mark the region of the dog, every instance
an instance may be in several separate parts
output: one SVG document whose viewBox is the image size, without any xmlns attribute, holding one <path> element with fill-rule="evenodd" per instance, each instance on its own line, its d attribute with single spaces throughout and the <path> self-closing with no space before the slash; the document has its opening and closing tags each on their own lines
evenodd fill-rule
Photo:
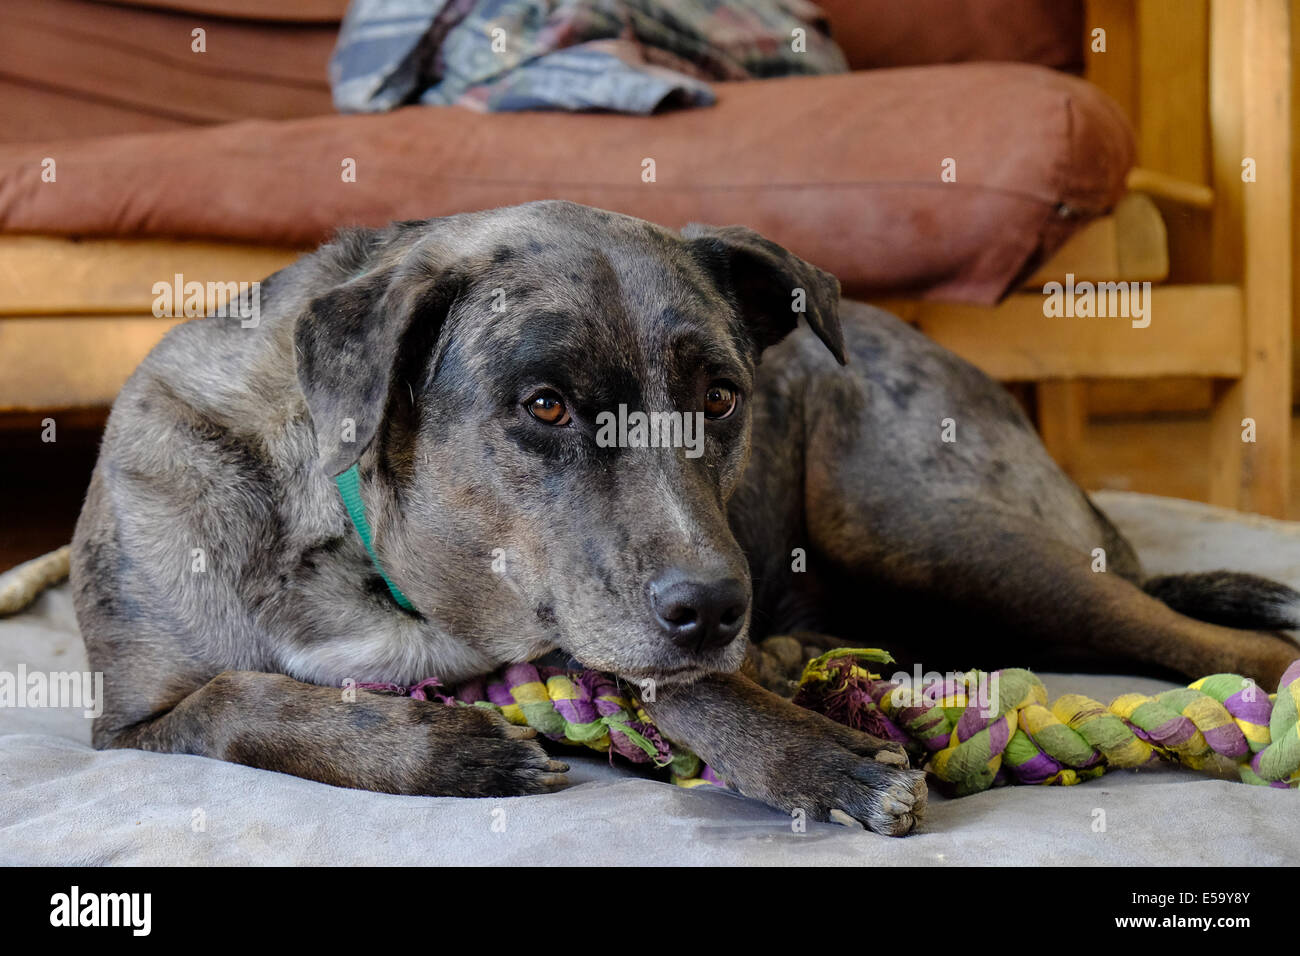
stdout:
<svg viewBox="0 0 1300 956">
<path fill-rule="evenodd" d="M 1234 572 L 1147 579 L 1125 538 L 1048 457 L 1018 403 L 981 372 L 883 311 L 842 300 L 837 280 L 747 228 L 690 226 L 681 232 L 566 201 L 543 202 L 347 233 L 262 282 L 259 321 L 204 317 L 172 328 L 128 381 L 113 407 L 73 543 L 71 582 L 92 668 L 103 672 L 105 709 L 93 727 L 94 746 L 203 755 L 346 787 L 405 794 L 493 796 L 542 793 L 563 785 L 565 768 L 527 730 L 486 711 L 341 688 L 352 682 L 458 681 L 558 650 L 586 666 L 655 685 L 645 705 L 665 736 L 689 746 L 742 793 L 821 821 L 843 812 L 880 834 L 907 834 L 925 809 L 926 783 L 901 749 L 808 712 L 739 673 L 759 638 L 811 631 L 886 647 L 931 667 L 1119 664 L 1193 675 L 1229 670 L 1273 683 L 1298 650 L 1279 630 L 1300 624 L 1300 594 L 1278 583 Z M 700 423 L 702 440 L 692 450 L 597 440 L 600 416 L 616 409 L 681 411 Z M 350 507 L 338 479 L 355 480 Z"/>
</svg>

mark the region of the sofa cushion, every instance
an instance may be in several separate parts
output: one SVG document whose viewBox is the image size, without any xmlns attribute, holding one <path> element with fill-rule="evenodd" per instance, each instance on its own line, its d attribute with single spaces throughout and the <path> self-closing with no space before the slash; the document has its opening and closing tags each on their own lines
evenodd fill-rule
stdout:
<svg viewBox="0 0 1300 956">
<path fill-rule="evenodd" d="M 1034 63 L 1072 71 L 1082 66 L 1083 38 L 1083 0 L 914 0 L 816 0 L 831 20 L 836 38 L 855 69 L 986 60 Z M 160 8 L 234 18 L 339 23 L 349 0 L 96 0 L 113 4 Z"/>
<path fill-rule="evenodd" d="M 338 25 L 243 22 L 203 15 L 113 6 L 87 0 L 5 0 L 0 5 L 0 79 L 6 106 L 0 141 L 16 142 L 98 134 L 102 131 L 141 132 L 255 118 L 289 118 L 333 113 L 326 71 Z M 205 52 L 192 51 L 192 30 L 205 30 Z"/>
<path fill-rule="evenodd" d="M 94 0 L 97 2 L 144 8 L 170 9 L 181 12 L 242 19 L 339 24 L 350 0 Z"/>
<path fill-rule="evenodd" d="M 931 298 L 993 302 L 1040 256 L 1054 249 L 1078 224 L 1110 207 L 1119 198 L 1133 155 L 1132 136 L 1117 107 L 1093 85 L 1044 68 L 1011 64 L 962 64 L 718 85 L 718 106 L 651 117 L 533 113 L 487 114 L 415 106 L 387 114 L 241 123 L 189 131 L 28 146 L 0 145 L 0 231 L 108 236 L 170 235 L 306 245 L 318 242 L 341 224 L 372 225 L 555 197 L 625 212 L 678 228 L 689 221 L 750 225 L 839 276 L 850 295 L 914 292 Z M 42 158 L 57 160 L 57 183 L 43 183 Z M 945 158 L 955 161 L 956 182 L 940 180 Z M 341 174 L 348 160 L 355 161 L 355 182 Z M 647 159 L 654 162 L 654 182 L 642 179 Z"/>
<path fill-rule="evenodd" d="M 853 69 L 862 69 L 974 61 L 1007 61 L 1032 63 L 1070 71 L 1081 70 L 1084 50 L 1084 0 L 849 0 L 816 0 L 826 13 L 831 23 L 833 38 L 842 48 Z"/>
</svg>

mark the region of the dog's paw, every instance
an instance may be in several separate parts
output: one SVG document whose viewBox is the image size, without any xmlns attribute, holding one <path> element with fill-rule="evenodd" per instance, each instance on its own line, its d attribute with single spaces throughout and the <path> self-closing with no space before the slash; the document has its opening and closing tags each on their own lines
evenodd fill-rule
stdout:
<svg viewBox="0 0 1300 956">
<path fill-rule="evenodd" d="M 914 830 L 927 807 L 928 791 L 924 771 L 910 769 L 906 754 L 899 745 L 878 740 L 837 726 L 833 732 L 827 729 L 789 751 L 768 779 L 766 800 L 788 811 L 803 810 L 811 819 L 861 825 L 874 832 L 891 836 L 903 836 Z"/>
<path fill-rule="evenodd" d="M 548 793 L 567 785 L 567 765 L 551 757 L 541 746 L 535 729 L 511 724 L 495 712 L 479 708 L 448 708 L 429 729 L 429 748 L 423 770 L 424 793 L 472 797 L 506 797 Z M 449 734 L 448 722 L 458 725 Z"/>
<path fill-rule="evenodd" d="M 923 771 L 913 770 L 893 764 L 883 764 L 877 761 L 864 761 L 851 774 L 855 782 L 842 788 L 842 805 L 835 808 L 828 818 L 833 820 L 838 815 L 843 815 L 864 825 L 874 832 L 890 836 L 904 836 L 911 832 L 923 816 L 928 801 L 928 788 Z"/>
</svg>

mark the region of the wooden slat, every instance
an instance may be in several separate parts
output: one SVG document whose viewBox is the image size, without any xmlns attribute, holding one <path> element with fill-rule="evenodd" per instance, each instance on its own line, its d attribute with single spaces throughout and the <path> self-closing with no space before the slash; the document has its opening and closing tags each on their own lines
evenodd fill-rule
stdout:
<svg viewBox="0 0 1300 956">
<path fill-rule="evenodd" d="M 1136 122 L 1138 97 L 1136 64 L 1138 44 L 1136 16 L 1133 0 L 1086 0 L 1085 29 L 1085 77 L 1113 98 L 1131 123 Z M 1098 53 L 1092 52 L 1092 32 L 1098 28 L 1106 30 L 1106 52 Z"/>
<path fill-rule="evenodd" d="M 1244 75 L 1242 21 L 1238 0 L 1214 0 L 1211 6 L 1210 64 L 1210 123 L 1212 166 L 1211 184 L 1215 194 L 1210 236 L 1209 279 L 1216 282 L 1240 282 L 1242 275 L 1242 161 L 1245 156 L 1242 114 L 1242 86 Z"/>
<path fill-rule="evenodd" d="M 1186 377 L 1133 380 L 1116 379 L 1088 383 L 1087 409 L 1092 416 L 1130 418 L 1143 416 L 1208 412 L 1212 404 L 1212 380 Z"/>
<path fill-rule="evenodd" d="M 1136 0 L 1140 48 L 1138 58 L 1139 105 L 1136 126 L 1139 166 L 1192 184 L 1210 185 L 1210 155 L 1208 59 L 1209 14 L 1207 0 Z M 1180 283 L 1218 281 L 1209 271 L 1210 215 L 1203 209 L 1161 198 L 1161 208 L 1166 211 L 1172 264 L 1171 281 Z"/>
<path fill-rule="evenodd" d="M 1162 281 L 1168 276 L 1169 262 L 1164 223 L 1156 206 L 1147 196 L 1131 192 L 1121 199 L 1112 214 L 1092 221 L 1067 240 L 1050 259 L 1027 279 L 1022 288 L 1040 290 L 1048 281 L 1063 281 L 1067 273 L 1074 275 L 1077 281 Z"/>
<path fill-rule="evenodd" d="M 163 334 L 180 320 L 148 316 L 42 317 L 0 318 L 0 411 L 82 407 L 111 404 L 124 381 Z"/>
<path fill-rule="evenodd" d="M 152 312 L 155 282 L 172 282 L 179 272 L 187 282 L 244 282 L 260 280 L 300 257 L 302 250 L 222 243 L 160 239 L 82 240 L 37 236 L 0 236 L 0 315 L 60 315 Z"/>
<path fill-rule="evenodd" d="M 1293 3 L 1291 9 L 1291 112 L 1292 116 L 1291 141 L 1293 151 L 1300 140 L 1300 7 Z M 1300 405 L 1300 375 L 1295 374 L 1300 367 L 1300 281 L 1293 273 L 1292 280 L 1292 394 L 1293 404 Z M 1300 163 L 1292 162 L 1292 244 L 1293 254 L 1300 249 Z M 1290 508 L 1294 512 L 1300 501 L 1300 497 L 1293 495 Z M 1297 476 L 1293 476 L 1291 488 L 1295 488 Z"/>
<path fill-rule="evenodd" d="M 1214 190 L 1208 186 L 1184 180 L 1168 174 L 1140 167 L 1133 167 L 1126 176 L 1126 186 L 1130 190 L 1200 209 L 1212 209 L 1215 198 Z"/>
<path fill-rule="evenodd" d="M 992 307 L 894 300 L 879 304 L 917 325 L 925 334 L 976 364 L 992 376 L 1005 381 L 1074 378 L 1133 378 L 1186 375 L 1235 378 L 1243 369 L 1241 290 L 1232 286 L 1158 286 L 1151 289 L 1151 322 L 1148 328 L 1136 329 L 1124 318 L 1049 318 L 1043 315 L 1044 295 L 1019 293 Z"/>
<path fill-rule="evenodd" d="M 1066 473 L 1074 477 L 1076 473 L 1077 456 L 1082 446 L 1087 423 L 1087 384 L 1078 380 L 1043 381 L 1037 385 L 1037 414 L 1039 433 L 1045 448 Z"/>
<path fill-rule="evenodd" d="M 252 281 L 266 276 L 302 256 L 303 250 L 176 240 L 72 240 L 54 237 L 0 236 L 0 315 L 140 313 L 152 309 L 154 282 L 170 282 L 178 272 L 188 281 Z M 1156 207 L 1144 195 L 1132 194 L 1123 198 L 1112 215 L 1094 220 L 1069 239 L 1028 281 L 1027 289 L 1072 273 L 1080 280 L 1163 280 L 1169 271 L 1162 220 Z"/>
<path fill-rule="evenodd" d="M 995 308 L 903 301 L 881 303 L 920 327 L 928 335 L 1003 380 L 1023 380 L 1190 375 L 1236 377 L 1242 368 L 1242 326 L 1240 290 L 1229 286 L 1153 287 L 1150 327 L 1136 330 L 1123 318 L 1046 318 L 1041 294 L 1016 294 Z M 138 316 L 64 316 L 10 317 L 0 321 L 0 409 L 32 409 L 108 404 L 135 366 L 175 320 Z"/>
<path fill-rule="evenodd" d="M 1209 155 L 1207 54 L 1209 23 L 1208 0 L 1137 0 L 1137 27 L 1140 44 L 1138 60 L 1138 104 L 1137 127 L 1139 165 L 1192 183 L 1207 184 L 1209 177 Z"/>
<path fill-rule="evenodd" d="M 1292 236 L 1292 156 L 1290 102 L 1292 61 L 1289 0 L 1242 0 L 1232 5 L 1242 13 L 1242 129 L 1244 154 L 1257 161 L 1256 182 L 1240 183 L 1243 218 L 1243 267 L 1244 363 L 1240 379 L 1223 388 L 1212 417 L 1211 500 L 1221 505 L 1281 517 L 1287 513 L 1289 490 L 1291 378 Z M 1255 422 L 1256 441 L 1242 442 L 1243 419 Z"/>
</svg>

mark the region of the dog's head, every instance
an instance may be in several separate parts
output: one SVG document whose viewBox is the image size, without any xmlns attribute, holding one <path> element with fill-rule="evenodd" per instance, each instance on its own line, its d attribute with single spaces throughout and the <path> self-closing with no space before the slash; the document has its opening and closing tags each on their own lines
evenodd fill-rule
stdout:
<svg viewBox="0 0 1300 956">
<path fill-rule="evenodd" d="M 751 592 L 747 563 L 728 526 L 726 504 L 747 464 L 755 366 L 762 351 L 792 331 L 800 314 L 842 363 L 837 280 L 746 228 L 689 227 L 680 235 L 643 221 L 573 204 L 550 201 L 354 234 L 317 254 L 328 273 L 348 277 L 315 298 L 294 326 L 298 377 L 316 435 L 320 466 L 333 477 L 360 461 L 363 481 L 378 484 L 383 503 L 372 516 L 376 550 L 388 574 L 422 614 L 467 642 L 509 661 L 559 646 L 586 665 L 632 677 L 673 681 L 737 667 L 743 658 Z"/>
</svg>

